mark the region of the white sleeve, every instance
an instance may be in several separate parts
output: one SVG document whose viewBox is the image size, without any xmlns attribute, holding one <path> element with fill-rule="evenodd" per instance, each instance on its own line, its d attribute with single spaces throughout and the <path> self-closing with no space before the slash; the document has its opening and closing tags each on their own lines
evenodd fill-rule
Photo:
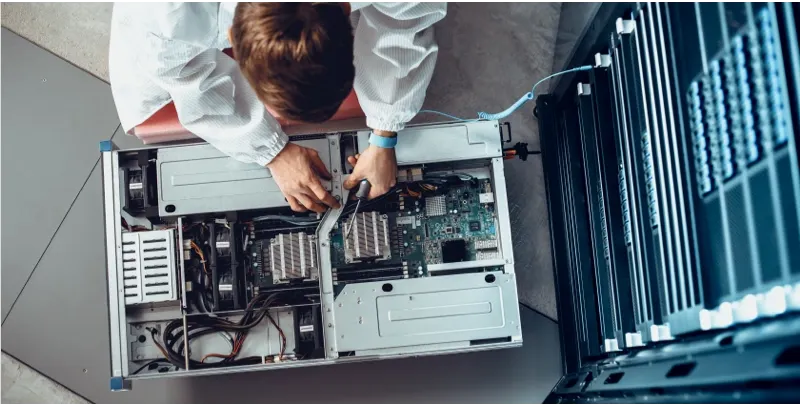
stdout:
<svg viewBox="0 0 800 406">
<path fill-rule="evenodd" d="M 177 5 L 163 5 L 168 9 L 161 13 L 156 13 L 158 30 L 146 34 L 144 55 L 137 59 L 140 66 L 155 84 L 169 93 L 175 105 L 180 122 L 186 129 L 207 141 L 221 151 L 242 162 L 253 162 L 263 166 L 270 162 L 288 142 L 288 138 L 275 118 L 270 115 L 240 71 L 237 62 L 213 46 L 218 34 L 218 3 L 184 3 Z M 156 3 L 148 5 L 158 7 Z"/>
<path fill-rule="evenodd" d="M 446 16 L 446 3 L 376 3 L 359 10 L 361 14 L 356 28 L 354 45 L 356 74 L 354 87 L 370 128 L 388 131 L 400 131 L 421 109 L 434 69 L 438 50 L 434 37 L 432 25 Z"/>
</svg>

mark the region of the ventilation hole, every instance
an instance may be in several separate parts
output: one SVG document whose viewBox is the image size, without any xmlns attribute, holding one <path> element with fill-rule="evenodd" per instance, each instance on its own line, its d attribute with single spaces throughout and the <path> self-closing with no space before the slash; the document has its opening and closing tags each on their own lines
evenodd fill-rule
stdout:
<svg viewBox="0 0 800 406">
<path fill-rule="evenodd" d="M 621 381 L 625 373 L 623 372 L 617 372 L 609 375 L 604 382 L 604 384 L 615 384 Z"/>
<path fill-rule="evenodd" d="M 383 284 L 382 289 L 385 292 L 390 292 L 394 289 L 393 288 L 392 284 L 386 283 L 387 284 Z"/>
<path fill-rule="evenodd" d="M 800 364 L 800 346 L 795 345 L 787 348 L 782 351 L 780 355 L 776 358 L 775 363 L 778 366 L 783 366 L 796 365 Z"/>
<path fill-rule="evenodd" d="M 146 336 L 144 335 L 140 335 L 139 337 L 138 335 L 138 340 L 140 343 L 144 343 L 146 340 Z"/>
<path fill-rule="evenodd" d="M 496 278 L 495 275 L 491 274 L 487 274 L 485 277 L 485 280 L 487 283 L 491 283 L 495 282 Z"/>
<path fill-rule="evenodd" d="M 675 378 L 688 376 L 692 372 L 696 365 L 696 362 L 686 362 L 688 363 L 677 364 L 672 367 L 666 374 L 666 378 Z"/>
<path fill-rule="evenodd" d="M 177 208 L 173 205 L 172 204 L 165 206 L 165 211 L 169 213 L 173 213 L 176 209 Z"/>
<path fill-rule="evenodd" d="M 564 389 L 572 388 L 573 387 L 577 384 L 578 380 L 578 378 L 577 377 L 573 377 L 565 384 Z"/>
<path fill-rule="evenodd" d="M 729 335 L 719 340 L 719 345 L 722 347 L 724 347 L 732 345 L 734 340 L 733 335 Z"/>
</svg>

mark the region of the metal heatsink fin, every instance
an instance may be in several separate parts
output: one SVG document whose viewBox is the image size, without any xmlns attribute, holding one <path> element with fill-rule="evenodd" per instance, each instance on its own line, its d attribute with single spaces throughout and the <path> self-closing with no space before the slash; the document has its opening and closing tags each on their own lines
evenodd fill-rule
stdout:
<svg viewBox="0 0 800 406">
<path fill-rule="evenodd" d="M 279 283 L 286 282 L 293 279 L 303 279 L 305 280 L 318 279 L 319 275 L 316 252 L 316 238 L 308 234 L 301 232 L 296 233 L 282 234 L 271 239 L 270 244 L 270 267 L 272 271 L 273 279 L 273 283 Z"/>
<path fill-rule="evenodd" d="M 351 229 L 345 240 L 345 261 L 348 263 L 372 259 L 377 260 L 386 260 L 391 258 L 390 243 L 388 227 L 388 218 L 385 214 L 381 214 L 377 212 L 366 212 L 355 214 L 355 220 L 351 215 L 347 220 L 347 224 L 352 224 Z"/>
<path fill-rule="evenodd" d="M 433 216 L 440 216 L 446 214 L 446 196 L 443 195 L 439 196 L 430 197 L 425 199 L 425 204 L 426 216 L 430 217 Z"/>
<path fill-rule="evenodd" d="M 144 303 L 149 303 L 177 300 L 177 292 L 175 285 L 176 270 L 175 265 L 175 244 L 174 229 L 142 232 L 130 232 L 122 234 L 122 259 L 125 305 Z"/>
</svg>

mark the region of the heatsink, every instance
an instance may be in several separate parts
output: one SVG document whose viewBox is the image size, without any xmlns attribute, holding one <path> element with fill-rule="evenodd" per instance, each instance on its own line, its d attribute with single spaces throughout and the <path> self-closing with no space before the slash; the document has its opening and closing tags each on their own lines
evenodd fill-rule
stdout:
<svg viewBox="0 0 800 406">
<path fill-rule="evenodd" d="M 439 196 L 429 197 L 425 199 L 425 204 L 426 216 L 430 217 L 434 216 L 438 216 L 445 215 L 447 210 L 446 207 L 446 196 L 442 195 Z"/>
<path fill-rule="evenodd" d="M 177 300 L 177 292 L 175 285 L 176 270 L 175 265 L 175 244 L 174 229 L 142 232 L 130 232 L 122 234 L 122 259 L 125 305 L 144 303 L 150 303 Z"/>
<path fill-rule="evenodd" d="M 352 215 L 348 218 L 346 223 L 345 254 L 345 263 L 360 262 L 367 260 L 386 260 L 391 258 L 390 243 L 388 225 L 388 216 L 377 212 L 365 212 Z M 347 227 L 352 227 L 348 231 Z"/>
<path fill-rule="evenodd" d="M 317 260 L 316 247 L 316 237 L 302 232 L 281 234 L 270 240 L 269 251 L 269 267 L 272 271 L 273 283 L 286 283 L 293 279 L 316 280 L 319 278 L 319 268 Z"/>
</svg>

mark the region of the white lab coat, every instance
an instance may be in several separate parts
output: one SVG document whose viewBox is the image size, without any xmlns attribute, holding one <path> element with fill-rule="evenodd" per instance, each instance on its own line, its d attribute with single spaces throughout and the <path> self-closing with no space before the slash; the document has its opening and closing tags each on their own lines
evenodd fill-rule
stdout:
<svg viewBox="0 0 800 406">
<path fill-rule="evenodd" d="M 185 128 L 239 161 L 266 165 L 287 143 L 287 137 L 276 120 L 268 113 L 242 74 L 236 62 L 220 51 L 230 47 L 226 32 L 232 23 L 236 3 L 119 3 L 114 6 L 111 29 L 109 65 L 112 90 L 123 129 L 128 132 L 170 102 L 174 101 L 180 121 Z M 355 27 L 354 60 L 356 71 L 354 87 L 370 128 L 391 131 L 399 131 L 421 108 L 434 67 L 438 50 L 431 26 L 446 15 L 446 3 L 352 3 L 352 11 L 359 11 L 360 17 Z"/>
</svg>

